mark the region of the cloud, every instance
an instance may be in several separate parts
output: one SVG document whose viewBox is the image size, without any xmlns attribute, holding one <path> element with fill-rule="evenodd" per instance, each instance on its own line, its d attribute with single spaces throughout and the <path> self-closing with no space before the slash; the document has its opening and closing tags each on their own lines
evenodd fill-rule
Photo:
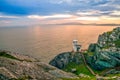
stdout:
<svg viewBox="0 0 120 80">
<path fill-rule="evenodd" d="M 91 21 L 96 21 L 100 20 L 99 17 L 79 17 L 71 20 L 78 20 Z"/>
<path fill-rule="evenodd" d="M 69 4 L 73 4 L 74 1 L 77 1 L 75 0 L 50 0 L 50 3 L 57 4 L 61 4 L 65 3 Z"/>
<path fill-rule="evenodd" d="M 8 16 L 0 15 L 0 18 L 19 18 L 21 17 L 13 16 Z"/>
<path fill-rule="evenodd" d="M 53 15 L 45 16 L 33 15 L 29 15 L 28 18 L 35 19 L 54 19 L 52 18 L 56 19 L 61 18 L 59 19 L 64 18 L 68 18 L 72 17 L 72 15 L 66 14 L 57 14 Z"/>
<path fill-rule="evenodd" d="M 110 23 L 115 24 L 119 23 L 120 19 L 120 1 L 118 0 L 0 0 L 0 21 L 2 21 L 0 24 L 2 24 L 2 22 L 9 21 L 13 24 L 15 23 L 16 25 L 18 24 L 27 22 L 27 24 L 32 23 L 40 24 L 53 23 L 65 23 L 63 22 L 70 23 L 74 22 L 85 23 L 92 23 L 94 22 L 99 23 L 103 23 L 107 24 Z"/>
<path fill-rule="evenodd" d="M 114 11 L 110 14 L 113 15 L 119 15 L 120 17 L 120 11 Z"/>
<path fill-rule="evenodd" d="M 3 14 L 18 15 L 46 15 L 55 14 L 70 13 L 76 13 L 78 11 L 85 11 L 94 10 L 92 11 L 96 10 L 100 10 L 104 12 L 105 11 L 110 11 L 120 9 L 120 1 L 118 0 L 0 0 L 1 5 L 0 6 L 0 12 L 5 13 Z"/>
<path fill-rule="evenodd" d="M 87 18 L 86 14 L 90 14 L 92 13 L 86 13 L 84 14 L 82 14 L 82 16 L 73 15 L 67 14 L 58 14 L 46 16 L 32 15 L 27 16 L 28 18 L 33 19 L 42 19 L 40 20 L 45 19 L 57 19 L 55 20 L 59 19 L 63 19 L 76 20 L 81 20 L 85 21 L 83 20 L 90 21 L 94 21 L 99 20 L 99 17 L 89 16 Z M 78 14 L 78 13 L 77 12 L 77 14 Z"/>
</svg>

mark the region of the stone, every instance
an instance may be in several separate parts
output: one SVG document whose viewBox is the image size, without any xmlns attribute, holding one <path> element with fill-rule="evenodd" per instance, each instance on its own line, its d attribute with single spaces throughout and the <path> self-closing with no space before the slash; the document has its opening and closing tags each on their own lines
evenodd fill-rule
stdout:
<svg viewBox="0 0 120 80">
<path fill-rule="evenodd" d="M 65 68 L 68 63 L 73 62 L 77 64 L 82 64 L 83 63 L 82 56 L 80 53 L 76 53 L 73 55 L 72 56 L 72 52 L 66 52 L 62 53 L 58 55 L 53 59 L 49 62 L 49 64 L 58 68 L 61 69 Z"/>
<path fill-rule="evenodd" d="M 119 40 L 118 36 L 119 36 L 120 31 L 120 27 L 118 28 L 116 28 L 112 31 L 101 34 L 98 39 L 98 42 L 90 45 L 88 49 L 88 51 L 94 52 L 94 53 L 91 57 L 91 54 L 89 57 L 89 54 L 86 58 L 87 61 L 90 66 L 95 69 L 100 70 L 106 69 L 109 68 L 113 68 L 119 66 L 120 66 L 120 48 L 119 48 L 115 45 L 114 41 Z M 110 38 L 114 38 L 113 39 L 109 40 Z M 104 44 L 105 43 L 107 44 Z"/>
<path fill-rule="evenodd" d="M 32 80 L 30 79 L 35 80 L 58 80 L 62 78 L 77 78 L 77 76 L 71 73 L 68 73 L 60 70 L 48 64 L 43 62 L 37 61 L 33 59 L 31 59 L 35 61 L 26 61 L 26 59 L 24 56 L 24 60 L 20 61 L 16 59 L 6 58 L 8 57 L 1 57 L 0 55 L 0 80 L 8 80 L 13 78 L 18 79 L 22 78 L 24 79 L 25 77 L 25 80 Z M 17 54 L 18 57 L 20 57 L 19 55 L 21 54 Z M 29 59 L 28 56 L 27 59 Z"/>
<path fill-rule="evenodd" d="M 71 71 L 73 73 L 77 71 L 76 68 L 72 68 Z"/>
</svg>

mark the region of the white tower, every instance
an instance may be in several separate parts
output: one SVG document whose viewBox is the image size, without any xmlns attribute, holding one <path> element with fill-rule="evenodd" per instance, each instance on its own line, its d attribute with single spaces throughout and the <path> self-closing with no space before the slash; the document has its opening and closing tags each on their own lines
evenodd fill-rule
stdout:
<svg viewBox="0 0 120 80">
<path fill-rule="evenodd" d="M 78 40 L 73 40 L 73 51 L 75 52 L 79 52 L 81 47 L 82 46 L 78 44 Z"/>
</svg>

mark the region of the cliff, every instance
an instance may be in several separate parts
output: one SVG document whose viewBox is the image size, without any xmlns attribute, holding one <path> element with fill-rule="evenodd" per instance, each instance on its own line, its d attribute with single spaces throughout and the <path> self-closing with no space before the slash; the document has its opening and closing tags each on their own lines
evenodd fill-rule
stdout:
<svg viewBox="0 0 120 80">
<path fill-rule="evenodd" d="M 82 55 L 79 53 L 75 53 L 75 55 L 72 54 L 72 52 L 66 52 L 62 53 L 58 55 L 52 60 L 51 60 L 49 64 L 58 68 L 61 69 L 65 68 L 70 62 L 73 62 L 77 64 L 83 64 L 83 62 Z"/>
<path fill-rule="evenodd" d="M 99 35 L 98 42 L 90 45 L 88 49 L 88 53 L 87 51 L 88 54 L 86 59 L 87 59 L 88 64 L 91 64 L 89 65 L 95 69 L 100 70 L 101 70 L 109 68 L 120 67 L 120 27 L 116 28 L 112 31 L 107 32 L 102 34 L 103 35 Z"/>
<path fill-rule="evenodd" d="M 26 56 L 18 54 L 8 52 L 4 51 L 0 51 L 0 80 L 60 80 L 62 78 L 77 78 L 74 74 L 68 73 L 65 72 L 56 68 L 45 63 L 39 61 L 31 57 Z"/>
<path fill-rule="evenodd" d="M 68 52 L 62 53 L 58 55 L 52 60 L 51 60 L 49 64 L 65 71 L 70 72 L 71 72 L 80 76 L 81 76 L 81 74 L 85 76 L 94 76 L 91 74 L 94 74 L 95 72 L 96 78 L 101 78 L 100 77 L 103 79 L 107 79 L 104 77 L 102 76 L 110 76 L 110 75 L 115 77 L 116 75 L 119 76 L 120 76 L 120 27 L 119 27 L 117 28 L 116 28 L 112 31 L 106 32 L 100 35 L 99 35 L 97 43 L 94 43 L 90 44 L 88 50 L 83 52 L 74 53 L 74 55 L 73 56 L 73 52 Z M 91 72 L 90 66 L 93 70 Z M 106 78 L 109 79 L 111 78 L 109 77 Z M 102 75 L 100 76 L 98 77 L 98 75 Z M 82 55 L 83 53 L 83 57 Z M 85 57 L 85 61 L 84 59 Z"/>
</svg>

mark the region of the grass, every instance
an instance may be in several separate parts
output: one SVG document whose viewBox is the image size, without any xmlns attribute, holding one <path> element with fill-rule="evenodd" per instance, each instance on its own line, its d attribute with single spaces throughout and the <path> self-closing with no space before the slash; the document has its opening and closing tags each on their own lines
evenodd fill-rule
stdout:
<svg viewBox="0 0 120 80">
<path fill-rule="evenodd" d="M 74 71 L 73 73 L 77 75 L 81 74 L 79 73 L 85 74 L 91 76 L 93 76 L 89 71 L 85 65 L 83 64 L 77 64 L 73 62 L 72 62 L 68 64 L 63 70 L 67 72 L 71 72 L 72 69 L 76 69 L 75 73 Z"/>
<path fill-rule="evenodd" d="M 96 70 L 92 68 L 93 71 L 97 74 L 102 75 L 103 74 L 105 70 Z"/>
<path fill-rule="evenodd" d="M 108 49 L 112 46 L 109 46 L 109 43 L 112 43 L 110 41 L 106 41 L 105 44 L 101 49 Z"/>
<path fill-rule="evenodd" d="M 67 78 L 62 78 L 62 80 L 96 80 L 96 78 L 94 77 L 81 77 L 73 79 Z"/>
<path fill-rule="evenodd" d="M 94 52 L 88 52 L 86 53 L 90 56 L 94 55 Z"/>
<path fill-rule="evenodd" d="M 109 31 L 105 33 L 109 34 L 108 35 L 112 34 L 113 31 Z"/>
<path fill-rule="evenodd" d="M 1 53 L 0 51 L 0 57 L 4 57 L 12 59 L 19 60 L 19 61 L 21 60 L 11 55 L 6 53 L 7 52 L 2 51 Z"/>
<path fill-rule="evenodd" d="M 107 76 L 109 77 L 120 76 L 120 74 L 108 74 Z"/>
<path fill-rule="evenodd" d="M 114 42 L 116 47 L 120 48 L 120 40 L 118 40 Z"/>
</svg>

